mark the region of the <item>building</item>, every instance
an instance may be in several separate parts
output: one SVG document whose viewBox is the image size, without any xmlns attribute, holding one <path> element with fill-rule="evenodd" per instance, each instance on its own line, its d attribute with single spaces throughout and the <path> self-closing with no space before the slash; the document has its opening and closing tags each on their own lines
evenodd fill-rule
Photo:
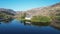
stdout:
<svg viewBox="0 0 60 34">
<path fill-rule="evenodd" d="M 28 15 L 24 18 L 27 20 L 31 20 L 32 16 L 33 15 Z"/>
</svg>

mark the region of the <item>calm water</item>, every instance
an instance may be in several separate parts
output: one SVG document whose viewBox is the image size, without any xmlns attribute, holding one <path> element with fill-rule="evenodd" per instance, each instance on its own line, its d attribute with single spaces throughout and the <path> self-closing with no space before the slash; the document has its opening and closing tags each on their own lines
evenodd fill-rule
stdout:
<svg viewBox="0 0 60 34">
<path fill-rule="evenodd" d="M 29 24 L 27 24 L 17 20 L 13 20 L 9 22 L 0 22 L 0 34 L 60 34 L 60 30 L 57 29 L 53 27 L 49 26 L 40 26 Z"/>
</svg>

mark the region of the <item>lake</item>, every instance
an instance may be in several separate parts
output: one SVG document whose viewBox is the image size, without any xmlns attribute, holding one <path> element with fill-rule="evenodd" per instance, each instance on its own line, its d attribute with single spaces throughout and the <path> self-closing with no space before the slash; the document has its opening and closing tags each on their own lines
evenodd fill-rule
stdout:
<svg viewBox="0 0 60 34">
<path fill-rule="evenodd" d="M 47 25 L 49 26 L 41 26 L 28 23 L 25 23 L 25 22 L 14 19 L 15 20 L 13 20 L 6 22 L 0 22 L 0 34 L 60 34 L 60 30 L 51 26 Z"/>
</svg>

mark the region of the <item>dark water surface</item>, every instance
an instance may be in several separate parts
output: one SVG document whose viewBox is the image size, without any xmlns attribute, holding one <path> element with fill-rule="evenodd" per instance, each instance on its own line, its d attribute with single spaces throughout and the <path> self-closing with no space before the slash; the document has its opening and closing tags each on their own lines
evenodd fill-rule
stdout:
<svg viewBox="0 0 60 34">
<path fill-rule="evenodd" d="M 17 20 L 13 20 L 9 22 L 4 23 L 6 22 L 0 22 L 0 34 L 60 34 L 60 30 L 53 28 L 55 27 L 47 26 L 37 26 L 29 24 L 22 23 L 22 22 Z"/>
</svg>

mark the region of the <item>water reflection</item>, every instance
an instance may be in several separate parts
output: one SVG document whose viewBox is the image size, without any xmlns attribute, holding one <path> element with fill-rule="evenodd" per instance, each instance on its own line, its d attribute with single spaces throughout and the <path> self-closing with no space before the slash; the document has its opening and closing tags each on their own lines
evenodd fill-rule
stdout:
<svg viewBox="0 0 60 34">
<path fill-rule="evenodd" d="M 50 26 L 57 30 L 60 30 L 60 27 L 56 26 L 58 27 L 54 26 Z"/>
<path fill-rule="evenodd" d="M 10 20 L 9 19 L 7 23 L 5 22 L 0 24 L 0 34 L 2 33 L 7 34 L 5 33 L 10 34 L 8 33 L 18 34 L 19 32 L 19 34 L 23 33 L 27 34 L 31 33 L 30 34 L 36 34 L 34 33 L 38 34 L 38 33 L 40 34 L 44 33 L 42 34 L 48 33 L 46 34 L 51 34 L 49 33 L 53 34 L 58 33 L 56 34 L 60 33 L 60 29 L 59 31 L 54 28 L 55 27 L 50 27 L 50 24 L 43 24 L 43 22 L 41 26 L 41 23 L 37 23 L 27 22 L 21 21 L 14 19 Z M 38 27 L 36 27 L 37 25 Z M 4 23 L 5 23 L 5 24 L 4 25 Z M 10 24 L 7 24 L 8 23 Z M 40 26 L 41 27 L 39 27 L 39 26 Z M 32 33 L 32 32 L 33 32 L 33 33 Z"/>
<path fill-rule="evenodd" d="M 3 23 L 11 23 L 11 21 L 15 19 L 12 18 L 10 19 L 2 20 L 1 19 L 0 24 Z"/>
<path fill-rule="evenodd" d="M 39 22 L 35 23 L 23 21 L 20 22 L 23 23 L 23 24 L 29 26 L 27 25 L 39 26 L 50 26 L 55 29 L 60 30 L 60 25 L 59 27 L 54 25 L 51 25 L 51 23 L 37 23 Z M 56 23 L 56 25 L 57 25 L 57 24 Z"/>
<path fill-rule="evenodd" d="M 52 24 L 51 27 L 56 28 L 54 29 L 60 30 L 60 24 L 56 23 L 57 24 Z"/>
<path fill-rule="evenodd" d="M 19 22 L 22 23 L 25 25 L 31 25 L 31 22 L 21 21 Z"/>
<path fill-rule="evenodd" d="M 47 26 L 51 23 L 31 23 L 32 25 L 41 26 Z"/>
<path fill-rule="evenodd" d="M 41 26 L 47 26 L 51 24 L 49 23 L 40 23 L 36 22 L 38 23 L 35 22 L 31 23 L 33 22 L 21 21 L 21 23 L 23 23 L 25 25 L 30 25 Z"/>
</svg>

